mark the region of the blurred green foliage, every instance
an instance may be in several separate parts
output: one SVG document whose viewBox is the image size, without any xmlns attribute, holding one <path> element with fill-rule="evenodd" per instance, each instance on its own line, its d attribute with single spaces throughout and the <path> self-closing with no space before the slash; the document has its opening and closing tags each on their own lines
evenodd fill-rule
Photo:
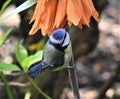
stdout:
<svg viewBox="0 0 120 99">
<path fill-rule="evenodd" d="M 9 4 L 10 4 L 11 0 L 6 0 L 6 1 L 3 5 L 0 11 L 0 16 Z"/>
<path fill-rule="evenodd" d="M 12 27 L 6 31 L 0 39 L 0 48 L 4 42 L 12 31 L 13 29 L 13 27 Z"/>
</svg>

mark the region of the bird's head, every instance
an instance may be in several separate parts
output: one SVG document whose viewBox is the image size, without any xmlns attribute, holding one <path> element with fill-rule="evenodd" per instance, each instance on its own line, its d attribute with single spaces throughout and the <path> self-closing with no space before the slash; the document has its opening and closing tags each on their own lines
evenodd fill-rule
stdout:
<svg viewBox="0 0 120 99">
<path fill-rule="evenodd" d="M 56 48 L 60 50 L 63 49 L 63 50 L 69 45 L 70 39 L 68 32 L 64 29 L 59 29 L 55 31 L 54 31 L 50 37 L 49 39 L 49 43 L 56 47 Z"/>
</svg>

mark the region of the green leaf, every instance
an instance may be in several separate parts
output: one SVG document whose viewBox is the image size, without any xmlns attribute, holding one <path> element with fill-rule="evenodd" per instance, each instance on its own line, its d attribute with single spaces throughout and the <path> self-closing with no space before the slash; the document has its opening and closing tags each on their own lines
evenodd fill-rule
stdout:
<svg viewBox="0 0 120 99">
<path fill-rule="evenodd" d="M 0 14 L 2 14 L 6 7 L 10 4 L 11 0 L 6 0 L 4 4 L 3 3 L 2 7 L 0 11 Z"/>
<path fill-rule="evenodd" d="M 4 89 L 5 89 L 9 99 L 14 99 L 12 93 L 10 89 L 10 85 L 9 87 L 7 79 L 6 77 L 2 71 L 0 71 L 0 75 L 2 80 L 4 84 Z"/>
<path fill-rule="evenodd" d="M 32 64 L 33 66 L 33 64 L 42 60 L 43 51 L 39 51 L 37 52 L 33 55 L 31 55 L 25 59 L 22 63 L 22 66 L 25 71 L 27 71 Z"/>
<path fill-rule="evenodd" d="M 2 23 L 7 19 L 16 14 L 18 14 L 18 13 L 23 11 L 27 9 L 36 3 L 38 0 L 28 0 L 26 1 L 22 4 L 12 11 L 6 16 L 4 18 L 0 19 L 0 25 Z"/>
<path fill-rule="evenodd" d="M 3 43 L 6 39 L 13 29 L 13 27 L 12 27 L 6 31 L 0 40 L 0 45 L 1 47 Z"/>
<path fill-rule="evenodd" d="M 28 54 L 27 50 L 20 44 L 16 43 L 15 50 L 15 54 L 18 61 L 20 65 L 22 65 L 22 61 L 27 58 Z"/>
<path fill-rule="evenodd" d="M 13 64 L 0 63 L 0 71 L 21 71 L 21 70 L 17 65 Z"/>
</svg>

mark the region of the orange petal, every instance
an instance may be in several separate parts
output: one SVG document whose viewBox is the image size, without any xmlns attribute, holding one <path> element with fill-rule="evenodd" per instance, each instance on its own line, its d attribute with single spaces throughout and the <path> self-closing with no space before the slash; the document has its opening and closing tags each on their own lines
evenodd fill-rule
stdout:
<svg viewBox="0 0 120 99">
<path fill-rule="evenodd" d="M 53 25 L 54 23 L 56 12 L 58 0 L 49 0 L 46 2 L 46 6 L 45 4 L 46 8 L 44 14 L 42 17 L 41 21 L 40 25 L 41 23 L 41 29 L 42 29 L 46 32 L 42 34 L 46 35 L 47 32 L 51 32 L 52 30 Z"/>
<path fill-rule="evenodd" d="M 98 19 L 99 14 L 98 13 L 94 7 L 94 6 L 91 0 L 88 0 L 88 1 L 90 4 L 92 8 L 92 15 L 97 22 L 99 22 L 99 17 Z"/>
<path fill-rule="evenodd" d="M 89 3 L 88 0 L 81 0 L 84 13 L 85 18 L 86 19 L 85 22 L 89 27 L 90 16 L 91 18 L 92 12 L 92 8 Z"/>
<path fill-rule="evenodd" d="M 37 8 L 38 10 L 40 5 L 38 3 L 40 2 L 38 2 L 35 8 L 34 14 L 33 15 L 29 23 L 31 23 L 35 20 L 38 13 L 38 12 Z"/>
<path fill-rule="evenodd" d="M 49 36 L 53 33 L 52 32 L 48 32 L 48 37 L 51 37 Z"/>
<path fill-rule="evenodd" d="M 46 5 L 46 0 L 38 0 L 40 1 L 44 1 L 39 3 L 40 7 L 36 10 L 38 10 L 38 15 L 37 13 L 36 19 L 34 25 L 35 28 L 37 28 L 40 23 L 41 18 L 44 13 L 45 13 Z"/>
<path fill-rule="evenodd" d="M 55 15 L 55 20 L 54 24 L 53 29 L 54 27 L 58 28 L 59 28 L 63 21 L 66 16 L 66 10 L 67 4 L 67 0 L 59 0 L 58 2 L 56 16 Z"/>
<path fill-rule="evenodd" d="M 37 32 L 39 28 L 34 28 L 34 27 L 33 25 L 30 31 L 29 30 L 29 35 L 33 35 Z"/>
<path fill-rule="evenodd" d="M 40 25 L 39 27 L 40 21 L 42 16 L 45 11 L 45 8 L 46 0 L 39 0 L 38 4 L 37 2 L 37 8 L 36 6 L 35 12 L 31 21 L 30 21 L 31 23 L 34 19 L 35 21 L 32 27 L 32 28 L 29 33 L 29 35 L 32 35 L 36 33 L 39 28 L 40 30 Z"/>
<path fill-rule="evenodd" d="M 65 16 L 60 25 L 59 28 L 63 28 L 65 25 L 67 21 L 67 16 Z"/>
<path fill-rule="evenodd" d="M 42 15 L 45 10 L 45 6 L 46 0 L 39 0 L 36 6 L 34 14 L 30 22 L 30 23 L 34 21 L 37 17 Z"/>
<path fill-rule="evenodd" d="M 67 13 L 66 11 L 68 20 L 70 20 L 74 25 L 78 25 L 81 18 L 82 17 L 81 10 L 78 4 L 77 0 L 68 0 L 67 7 Z"/>
<path fill-rule="evenodd" d="M 84 14 L 83 7 L 81 0 L 77 0 L 79 6 L 81 10 L 81 14 L 82 16 L 80 21 L 85 23 L 88 25 L 87 22 L 87 20 Z M 83 24 L 82 22 L 81 24 Z M 82 20 L 83 21 L 81 21 L 81 20 Z M 80 25 L 80 22 L 79 23 Z"/>
<path fill-rule="evenodd" d="M 78 25 L 79 28 L 82 29 L 83 20 L 80 20 L 79 24 Z"/>
</svg>

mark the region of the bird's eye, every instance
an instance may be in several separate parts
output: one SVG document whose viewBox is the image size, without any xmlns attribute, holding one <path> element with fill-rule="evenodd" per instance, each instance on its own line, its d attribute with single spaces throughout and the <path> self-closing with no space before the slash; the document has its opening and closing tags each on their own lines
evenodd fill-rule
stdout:
<svg viewBox="0 0 120 99">
<path fill-rule="evenodd" d="M 70 41 L 70 37 L 69 36 L 67 32 L 64 38 L 62 43 L 62 47 L 64 47 L 68 45 Z"/>
</svg>

